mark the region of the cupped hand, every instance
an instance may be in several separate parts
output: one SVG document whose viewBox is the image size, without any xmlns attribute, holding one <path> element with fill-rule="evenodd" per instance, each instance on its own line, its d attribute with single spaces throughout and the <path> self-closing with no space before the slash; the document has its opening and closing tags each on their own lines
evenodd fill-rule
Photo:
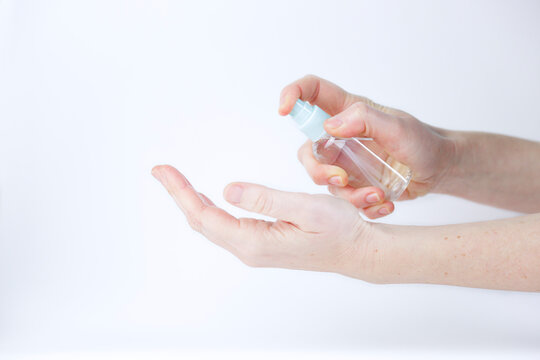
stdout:
<svg viewBox="0 0 540 360">
<path fill-rule="evenodd" d="M 405 112 L 380 105 L 364 97 L 351 94 L 331 82 L 312 75 L 309 75 L 285 87 L 281 92 L 279 111 L 280 115 L 288 115 L 298 98 L 318 106 L 332 116 L 324 124 L 325 130 L 332 136 L 347 138 L 354 137 L 371 137 L 388 152 L 391 156 L 411 169 L 413 174 L 410 184 L 398 200 L 409 200 L 436 190 L 452 167 L 455 162 L 456 147 L 451 132 L 433 127 L 423 123 Z M 298 151 L 298 157 L 315 183 L 321 185 L 327 185 L 330 192 L 349 201 L 364 212 L 366 216 L 373 219 L 390 214 L 394 209 L 394 204 L 384 199 L 384 191 L 368 184 L 358 188 L 347 185 L 348 181 L 347 173 L 337 166 L 319 163 L 315 158 L 312 149 L 312 142 L 308 140 Z"/>
<path fill-rule="evenodd" d="M 167 165 L 154 167 L 152 173 L 164 186 L 184 213 L 191 227 L 216 244 L 231 252 L 246 264 L 257 267 L 272 267 L 335 272 L 369 281 L 372 266 L 369 254 L 374 252 L 369 250 L 373 243 L 371 227 L 375 225 L 363 221 L 355 207 L 345 200 L 327 195 L 314 195 L 279 191 L 259 185 L 247 183 L 231 183 L 224 189 L 224 196 L 227 201 L 240 208 L 272 217 L 277 221 L 267 221 L 250 218 L 236 218 L 220 208 L 216 207 L 212 201 L 197 191 L 177 169 Z"/>
</svg>

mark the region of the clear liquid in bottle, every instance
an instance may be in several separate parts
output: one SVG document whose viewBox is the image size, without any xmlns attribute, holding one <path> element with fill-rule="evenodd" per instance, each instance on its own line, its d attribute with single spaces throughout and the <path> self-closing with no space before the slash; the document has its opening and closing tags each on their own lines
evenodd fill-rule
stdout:
<svg viewBox="0 0 540 360">
<path fill-rule="evenodd" d="M 381 188 L 385 193 L 385 198 L 391 201 L 398 199 L 408 185 L 412 174 L 409 168 L 388 155 L 385 150 L 370 138 L 338 138 L 327 135 L 321 138 L 313 143 L 313 151 L 316 158 L 319 162 L 338 166 L 342 168 L 347 172 L 349 180 L 348 184 L 356 188 L 372 185 Z"/>
<path fill-rule="evenodd" d="M 347 172 L 349 179 L 349 185 L 357 188 L 372 185 L 384 190 L 386 199 L 392 201 L 397 200 L 407 187 L 412 176 L 411 170 L 405 165 L 393 158 L 379 145 L 371 138 L 335 138 L 325 132 L 323 124 L 330 116 L 320 108 L 298 99 L 290 115 L 298 125 L 300 130 L 313 142 L 313 151 L 317 160 L 323 163 L 339 166 Z"/>
</svg>

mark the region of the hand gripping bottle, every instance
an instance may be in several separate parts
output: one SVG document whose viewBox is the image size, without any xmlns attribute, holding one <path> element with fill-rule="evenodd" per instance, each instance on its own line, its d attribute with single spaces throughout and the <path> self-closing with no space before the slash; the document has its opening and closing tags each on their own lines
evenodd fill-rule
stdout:
<svg viewBox="0 0 540 360">
<path fill-rule="evenodd" d="M 331 136 L 324 131 L 323 122 L 331 117 L 321 109 L 301 100 L 297 100 L 295 106 L 289 114 L 298 125 L 300 130 L 313 142 L 313 152 L 318 162 L 339 166 L 347 172 L 349 180 L 348 184 L 354 187 L 361 187 L 372 185 L 382 189 L 385 193 L 385 198 L 390 201 L 397 200 L 409 184 L 412 174 L 410 169 L 390 156 L 386 151 L 371 138 L 340 138 Z"/>
</svg>

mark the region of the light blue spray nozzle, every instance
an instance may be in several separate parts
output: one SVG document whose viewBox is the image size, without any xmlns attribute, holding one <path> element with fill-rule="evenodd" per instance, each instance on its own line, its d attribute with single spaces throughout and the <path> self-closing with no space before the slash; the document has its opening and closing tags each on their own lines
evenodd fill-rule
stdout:
<svg viewBox="0 0 540 360">
<path fill-rule="evenodd" d="M 300 130 L 312 141 L 314 142 L 318 140 L 322 137 L 327 134 L 324 129 L 323 124 L 326 119 L 330 118 L 330 116 L 316 105 L 312 105 L 299 99 L 298 99 L 293 109 L 289 114 L 298 125 Z"/>
</svg>

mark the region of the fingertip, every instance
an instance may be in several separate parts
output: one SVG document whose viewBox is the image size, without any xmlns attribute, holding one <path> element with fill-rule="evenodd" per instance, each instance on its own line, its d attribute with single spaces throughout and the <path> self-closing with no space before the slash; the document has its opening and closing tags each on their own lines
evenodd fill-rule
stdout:
<svg viewBox="0 0 540 360">
<path fill-rule="evenodd" d="M 380 218 L 381 216 L 375 213 L 369 211 L 365 209 L 364 208 L 363 212 L 366 217 L 373 220 Z"/>
<path fill-rule="evenodd" d="M 354 188 L 348 195 L 347 200 L 351 202 L 352 204 L 358 208 L 366 208 L 374 205 L 379 204 L 384 200 L 384 192 L 380 189 L 376 187 L 372 186 L 366 186 L 368 187 Z"/>
<path fill-rule="evenodd" d="M 170 172 L 170 169 L 175 169 L 168 165 L 158 165 L 153 167 L 151 173 L 154 177 L 156 179 L 165 187 L 168 189 L 169 187 L 168 172 Z"/>
<path fill-rule="evenodd" d="M 363 198 L 366 204 L 371 205 L 378 204 L 384 201 L 385 195 L 384 191 L 379 188 L 371 186 L 364 189 Z"/>
<path fill-rule="evenodd" d="M 322 184 L 325 185 L 333 185 L 339 187 L 343 187 L 347 186 L 348 182 L 348 178 L 346 174 L 338 174 L 336 175 L 330 175 L 327 180 L 327 184 Z"/>
<path fill-rule="evenodd" d="M 172 166 L 167 164 L 162 164 L 164 165 L 157 165 L 152 168 L 152 175 L 156 174 L 160 175 L 164 173 L 177 172 L 178 172 L 178 170 Z"/>
<path fill-rule="evenodd" d="M 349 132 L 350 132 L 347 126 L 347 124 L 343 123 L 341 123 L 341 120 L 337 121 L 337 119 L 333 118 L 329 118 L 323 125 L 324 128 L 326 132 L 332 136 L 337 137 L 353 137 L 357 135 L 350 135 Z M 336 122 L 333 121 L 336 120 Z"/>
<path fill-rule="evenodd" d="M 352 203 L 351 199 L 351 195 L 354 191 L 355 189 L 348 185 L 343 187 L 341 187 L 333 185 L 329 185 L 328 188 L 329 192 L 333 195 L 341 198 Z"/>
<path fill-rule="evenodd" d="M 169 187 L 169 185 L 177 190 L 183 188 L 187 186 L 192 186 L 191 184 L 183 174 L 171 165 L 157 165 L 152 170 L 152 175 L 158 179 L 165 187 Z"/>
<path fill-rule="evenodd" d="M 394 210 L 394 207 L 393 203 L 389 202 L 385 202 L 377 211 L 377 213 L 382 216 L 390 215 Z"/>
<path fill-rule="evenodd" d="M 280 99 L 280 103 L 278 111 L 279 115 L 283 116 L 288 115 L 291 111 L 293 107 L 296 100 L 291 94 L 286 94 L 285 96 Z"/>
<path fill-rule="evenodd" d="M 235 204 L 236 204 L 240 203 L 244 189 L 244 186 L 240 183 L 230 183 L 224 188 L 223 195 L 224 199 L 230 203 Z"/>
<path fill-rule="evenodd" d="M 234 184 L 236 183 L 230 183 L 226 185 L 223 190 L 222 195 L 225 200 L 227 200 L 227 194 L 230 187 Z"/>
<path fill-rule="evenodd" d="M 158 180 L 160 180 L 160 169 L 162 165 L 157 165 L 153 167 L 151 171 L 151 175 Z"/>
<path fill-rule="evenodd" d="M 287 105 L 283 103 L 281 104 L 280 104 L 278 109 L 278 113 L 280 116 L 284 116 L 288 114 L 289 114 L 290 110 L 288 111 L 286 106 Z"/>
<path fill-rule="evenodd" d="M 348 185 L 348 175 L 346 171 L 340 167 L 335 165 L 321 164 L 317 163 L 319 168 L 323 174 L 325 180 L 323 185 L 333 185 L 342 188 Z"/>
<path fill-rule="evenodd" d="M 382 204 L 379 205 L 375 205 L 364 209 L 364 213 L 367 217 L 371 219 L 375 219 L 383 217 L 391 214 L 394 210 L 394 204 L 391 202 L 386 201 Z"/>
</svg>

